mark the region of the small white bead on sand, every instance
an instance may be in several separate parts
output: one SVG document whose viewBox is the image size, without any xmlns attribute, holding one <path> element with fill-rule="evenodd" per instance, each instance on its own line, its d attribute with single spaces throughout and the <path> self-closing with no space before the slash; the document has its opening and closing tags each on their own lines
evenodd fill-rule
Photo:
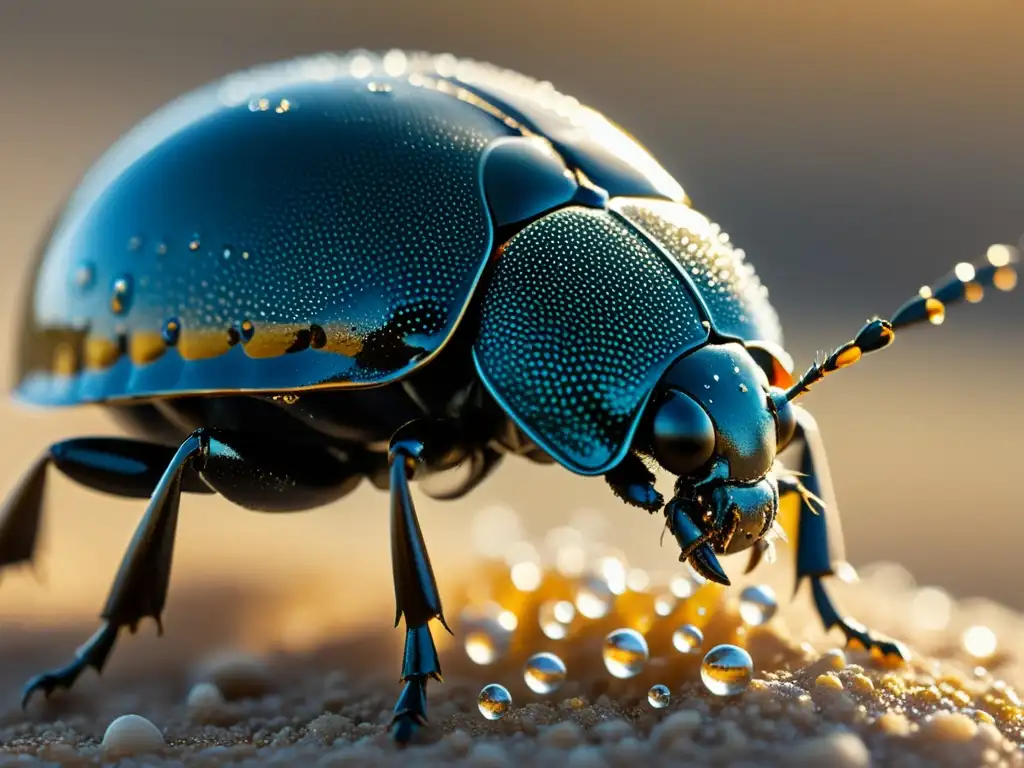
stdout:
<svg viewBox="0 0 1024 768">
<path fill-rule="evenodd" d="M 195 710 L 211 710 L 218 709 L 225 704 L 225 700 L 218 687 L 212 683 L 206 682 L 200 682 L 193 686 L 187 697 L 186 703 L 189 708 Z"/>
<path fill-rule="evenodd" d="M 118 717 L 108 726 L 101 743 L 101 748 L 106 756 L 121 756 L 150 753 L 161 750 L 165 745 L 165 740 L 161 732 L 152 722 L 138 715 L 131 714 Z"/>
</svg>

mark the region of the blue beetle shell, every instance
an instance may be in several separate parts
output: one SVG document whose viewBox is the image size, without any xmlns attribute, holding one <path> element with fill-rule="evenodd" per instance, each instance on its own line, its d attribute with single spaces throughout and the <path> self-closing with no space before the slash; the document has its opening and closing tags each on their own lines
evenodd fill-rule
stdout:
<svg viewBox="0 0 1024 768">
<path fill-rule="evenodd" d="M 615 190 L 681 196 L 683 192 L 647 154 L 606 121 L 542 84 L 503 70 L 450 57 L 393 52 L 381 58 L 364 53 L 303 59 L 241 73 L 182 97 L 138 126 L 99 160 L 72 197 L 41 256 L 23 338 L 20 398 L 45 405 L 212 392 L 297 390 L 309 387 L 379 385 L 399 378 L 433 357 L 455 330 L 492 250 L 494 228 L 481 180 L 487 155 L 502 138 L 531 136 L 548 128 L 555 146 L 578 146 L 583 171 Z"/>
<path fill-rule="evenodd" d="M 614 465 L 624 453 L 655 382 L 670 362 L 715 334 L 782 344 L 777 319 L 752 271 L 709 221 L 691 209 L 682 188 L 647 151 L 615 124 L 549 85 L 484 63 L 393 51 L 382 57 L 360 52 L 307 58 L 244 71 L 180 98 L 137 126 L 96 164 L 70 199 L 41 252 L 22 336 L 20 397 L 33 403 L 59 405 L 193 395 L 371 387 L 401 379 L 434 358 L 453 335 L 493 259 L 493 274 L 483 298 L 474 354 L 477 370 L 487 388 L 540 447 L 576 472 L 595 473 Z M 495 243 L 496 234 L 518 231 L 506 244 Z"/>
</svg>

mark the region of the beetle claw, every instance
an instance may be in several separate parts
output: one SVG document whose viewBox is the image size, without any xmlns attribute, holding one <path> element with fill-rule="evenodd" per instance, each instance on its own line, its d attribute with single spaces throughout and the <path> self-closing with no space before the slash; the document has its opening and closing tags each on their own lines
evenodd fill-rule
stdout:
<svg viewBox="0 0 1024 768">
<path fill-rule="evenodd" d="M 730 586 L 731 582 L 722 567 L 717 557 L 709 544 L 705 542 L 697 547 L 690 556 L 691 564 L 700 575 L 709 580 L 724 586 Z"/>
</svg>

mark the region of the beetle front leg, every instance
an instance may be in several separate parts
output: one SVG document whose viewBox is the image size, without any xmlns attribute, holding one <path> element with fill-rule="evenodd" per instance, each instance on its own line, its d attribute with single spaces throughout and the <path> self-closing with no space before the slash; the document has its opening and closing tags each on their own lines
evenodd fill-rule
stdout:
<svg viewBox="0 0 1024 768">
<path fill-rule="evenodd" d="M 391 545 L 396 605 L 395 627 L 405 616 L 406 636 L 401 678 L 404 687 L 394 709 L 392 736 L 399 743 L 407 743 L 418 728 L 426 724 L 426 684 L 429 677 L 441 681 L 441 668 L 429 626 L 431 619 L 437 619 L 450 632 L 443 616 L 442 604 L 425 543 L 410 492 L 409 481 L 418 471 L 451 465 L 464 458 L 458 448 L 458 435 L 448 422 L 423 419 L 411 422 L 399 429 L 392 438 L 389 449 L 391 512 Z"/>
<path fill-rule="evenodd" d="M 663 496 L 655 489 L 655 476 L 635 453 L 628 453 L 618 465 L 605 474 L 605 479 L 617 497 L 627 503 L 653 513 L 661 509 L 664 504 Z"/>
<path fill-rule="evenodd" d="M 840 558 L 841 544 L 841 529 L 823 443 L 815 421 L 809 412 L 799 407 L 794 407 L 797 425 L 794 440 L 802 442 L 798 476 L 781 477 L 779 483 L 780 493 L 798 493 L 801 497 L 798 530 L 797 563 L 797 587 L 806 578 L 810 579 L 813 599 L 817 610 L 827 630 L 837 626 L 843 631 L 848 644 L 859 644 L 869 650 L 877 650 L 887 656 L 895 656 L 906 659 L 908 653 L 898 643 L 876 639 L 863 625 L 849 617 L 843 617 L 835 606 L 823 582 L 824 578 L 834 575 L 833 564 Z M 830 522 L 835 530 L 829 531 Z"/>
</svg>

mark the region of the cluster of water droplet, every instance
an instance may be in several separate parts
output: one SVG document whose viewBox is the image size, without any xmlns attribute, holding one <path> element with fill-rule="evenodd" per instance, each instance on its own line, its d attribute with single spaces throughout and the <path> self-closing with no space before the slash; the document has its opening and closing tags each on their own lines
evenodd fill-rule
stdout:
<svg viewBox="0 0 1024 768">
<path fill-rule="evenodd" d="M 540 546 L 525 541 L 514 512 L 502 506 L 482 511 L 473 525 L 480 550 L 494 562 L 494 582 L 482 589 L 461 617 L 461 632 L 466 656 L 476 665 L 492 665 L 505 658 L 523 658 L 522 677 L 528 691 L 541 696 L 554 695 L 569 679 L 586 677 L 579 648 L 588 646 L 595 630 L 603 633 L 600 651 L 604 669 L 611 678 L 628 681 L 650 668 L 652 637 L 659 649 L 659 669 L 688 659 L 700 660 L 700 677 L 709 693 L 728 697 L 744 691 L 753 677 L 753 663 L 748 653 L 736 645 L 720 644 L 705 653 L 705 630 L 724 594 L 685 565 L 677 573 L 655 574 L 630 566 L 620 551 L 588 542 L 599 541 L 601 531 L 589 530 L 585 520 L 550 531 Z M 746 628 L 768 624 L 777 610 L 777 596 L 769 586 L 749 586 L 739 595 L 738 614 Z M 493 683 L 482 690 L 478 706 L 486 718 L 498 719 L 511 709 L 511 694 L 503 687 Z M 671 704 L 671 690 L 660 681 L 648 690 L 649 705 L 659 710 Z M 742 637 L 746 629 L 739 627 L 735 636 Z M 561 646 L 544 648 L 550 642 Z"/>
</svg>

